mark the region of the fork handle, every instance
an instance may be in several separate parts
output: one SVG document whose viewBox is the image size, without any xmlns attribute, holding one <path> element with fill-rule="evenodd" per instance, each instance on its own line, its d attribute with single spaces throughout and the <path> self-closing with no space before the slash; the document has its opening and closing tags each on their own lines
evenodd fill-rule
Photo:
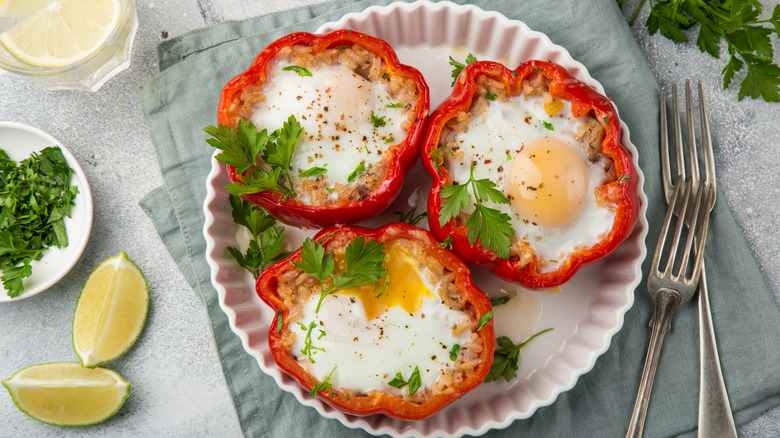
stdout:
<svg viewBox="0 0 780 438">
<path fill-rule="evenodd" d="M 671 316 L 682 300 L 680 295 L 675 291 L 669 289 L 661 288 L 655 298 L 654 303 L 654 312 L 651 320 L 652 330 L 638 392 L 626 438 L 640 438 L 642 434 L 654 378 L 656 371 L 660 352 L 664 337 L 670 326 Z"/>
<path fill-rule="evenodd" d="M 735 425 L 721 369 L 713 325 L 704 268 L 703 266 L 699 286 L 699 297 L 698 301 L 699 313 L 700 361 L 700 393 L 699 402 L 698 437 L 737 437 Z"/>
</svg>

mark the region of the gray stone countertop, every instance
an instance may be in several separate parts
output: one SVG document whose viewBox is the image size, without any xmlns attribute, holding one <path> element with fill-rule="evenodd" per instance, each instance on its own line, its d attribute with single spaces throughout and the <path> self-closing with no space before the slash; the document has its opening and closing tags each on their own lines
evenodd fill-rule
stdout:
<svg viewBox="0 0 780 438">
<path fill-rule="evenodd" d="M 72 151 L 86 172 L 94 197 L 94 221 L 91 236 L 83 256 L 68 275 L 46 292 L 22 301 L 0 305 L 0 379 L 5 379 L 23 367 L 46 362 L 77 360 L 71 346 L 71 319 L 78 293 L 89 272 L 104 259 L 123 250 L 143 269 L 149 283 L 153 302 L 141 342 L 111 366 L 133 385 L 133 394 L 115 417 L 103 424 L 84 429 L 58 428 L 37 423 L 16 409 L 4 390 L 0 396 L 0 437 L 37 436 L 236 436 L 242 435 L 225 382 L 204 306 L 176 267 L 149 220 L 137 204 L 143 196 L 163 183 L 139 103 L 138 86 L 157 73 L 156 45 L 164 39 L 219 22 L 320 2 L 316 0 L 183 0 L 167 1 L 141 0 L 137 5 L 140 25 L 133 50 L 132 65 L 95 93 L 46 91 L 14 75 L 0 71 L 0 120 L 19 122 L 37 127 L 55 136 Z M 701 53 L 694 43 L 676 45 L 659 35 L 649 36 L 643 24 L 648 10 L 646 5 L 632 30 L 661 85 L 670 88 L 672 81 L 693 77 L 702 81 L 707 98 L 716 155 L 719 187 L 737 221 L 777 302 L 780 298 L 780 189 L 780 105 L 747 99 L 738 102 L 736 86 L 722 91 L 720 72 L 726 62 Z M 741 437 L 780 436 L 780 408 L 775 408 L 739 428 Z M 637 0 L 624 4 L 624 12 L 628 19 Z M 780 0 L 764 1 L 767 14 Z M 780 51 L 775 39 L 776 61 Z"/>
</svg>

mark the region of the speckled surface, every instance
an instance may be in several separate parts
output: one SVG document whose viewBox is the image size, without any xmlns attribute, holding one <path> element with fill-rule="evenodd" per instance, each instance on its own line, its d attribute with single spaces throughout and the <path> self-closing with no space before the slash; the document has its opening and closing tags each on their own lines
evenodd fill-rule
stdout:
<svg viewBox="0 0 780 438">
<path fill-rule="evenodd" d="M 157 72 L 155 47 L 163 39 L 218 22 L 319 2 L 315 0 L 170 0 L 138 3 L 139 27 L 130 68 L 113 79 L 97 93 L 49 92 L 10 74 L 0 71 L 0 119 L 29 124 L 47 131 L 66 145 L 81 163 L 91 184 L 95 207 L 93 230 L 86 251 L 73 270 L 53 288 L 28 300 L 0 305 L 0 378 L 6 378 L 23 367 L 44 362 L 77 360 L 69 340 L 71 319 L 79 289 L 93 267 L 102 260 L 123 250 L 146 272 L 153 301 L 147 324 L 139 342 L 126 355 L 109 365 L 132 384 L 132 395 L 118 414 L 106 423 L 86 429 L 62 429 L 37 423 L 18 411 L 3 390 L 0 396 L 0 436 L 239 436 L 241 432 L 225 383 L 203 305 L 177 269 L 137 202 L 149 191 L 163 184 L 138 101 L 138 86 Z M 780 250 L 780 165 L 780 105 L 750 100 L 737 101 L 737 88 L 722 91 L 720 71 L 726 62 L 701 53 L 694 44 L 676 45 L 659 35 L 650 37 L 642 24 L 648 12 L 645 7 L 633 31 L 662 87 L 689 77 L 701 80 L 707 97 L 722 197 L 717 202 L 727 202 L 744 234 L 776 301 L 780 302 Z M 739 428 L 741 437 L 780 436 L 780 407 Z M 763 1 L 769 12 L 780 0 Z M 623 5 L 628 17 L 636 0 Z"/>
</svg>

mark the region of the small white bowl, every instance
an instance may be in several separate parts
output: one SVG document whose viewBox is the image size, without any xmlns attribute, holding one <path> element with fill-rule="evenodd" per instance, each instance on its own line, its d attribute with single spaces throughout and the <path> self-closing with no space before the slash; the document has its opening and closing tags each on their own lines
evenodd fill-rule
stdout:
<svg viewBox="0 0 780 438">
<path fill-rule="evenodd" d="M 46 250 L 40 260 L 32 262 L 32 275 L 23 280 L 24 290 L 17 298 L 10 298 L 0 282 L 0 303 L 15 301 L 31 297 L 49 288 L 66 275 L 79 259 L 85 248 L 91 231 L 93 216 L 93 202 L 90 188 L 84 172 L 71 152 L 52 136 L 36 128 L 18 123 L 0 121 L 0 149 L 4 150 L 12 160 L 18 162 L 49 146 L 59 146 L 69 165 L 74 171 L 71 180 L 71 185 L 75 185 L 79 191 L 75 198 L 75 204 L 71 210 L 71 217 L 64 218 L 68 239 L 68 246 L 63 248 L 51 247 Z"/>
</svg>

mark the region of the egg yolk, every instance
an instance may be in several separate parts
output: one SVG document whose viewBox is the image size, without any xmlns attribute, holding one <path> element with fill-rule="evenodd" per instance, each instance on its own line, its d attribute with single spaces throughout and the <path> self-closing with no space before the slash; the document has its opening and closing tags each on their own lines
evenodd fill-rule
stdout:
<svg viewBox="0 0 780 438">
<path fill-rule="evenodd" d="M 402 247 L 398 240 L 385 242 L 385 252 L 387 256 L 384 265 L 389 276 L 389 284 L 387 290 L 382 290 L 372 285 L 342 289 L 333 293 L 357 297 L 362 302 L 368 320 L 374 319 L 393 306 L 401 306 L 406 312 L 413 313 L 419 309 L 425 299 L 433 299 L 434 295 L 425 284 L 421 275 L 419 265 Z M 379 282 L 379 288 L 384 284 L 384 277 Z M 377 296 L 381 291 L 381 295 Z"/>
<path fill-rule="evenodd" d="M 588 186 L 588 169 L 584 157 L 571 146 L 559 140 L 547 138 L 543 138 L 526 145 L 522 152 L 511 160 L 505 189 L 513 209 L 520 217 L 538 225 L 550 227 L 562 227 L 576 220 L 584 207 Z"/>
</svg>

